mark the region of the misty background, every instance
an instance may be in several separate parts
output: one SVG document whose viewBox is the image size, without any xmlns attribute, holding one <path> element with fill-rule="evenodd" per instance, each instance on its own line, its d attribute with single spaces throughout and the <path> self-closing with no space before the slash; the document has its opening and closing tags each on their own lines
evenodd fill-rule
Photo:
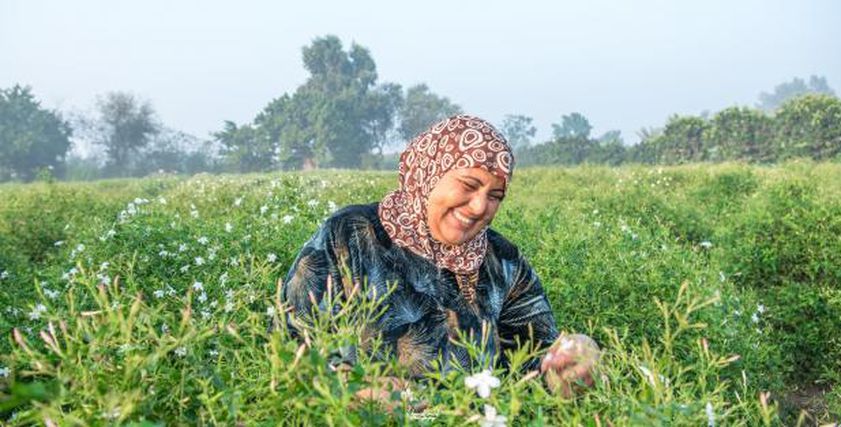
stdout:
<svg viewBox="0 0 841 427">
<path fill-rule="evenodd" d="M 103 107 L 121 96 L 140 112 L 147 106 L 156 139 L 166 134 L 170 145 L 228 147 L 274 137 L 275 146 L 266 148 L 276 158 L 255 170 L 277 167 L 283 155 L 277 141 L 289 137 L 288 126 L 272 122 L 276 133 L 261 135 L 259 119 L 276 100 L 306 87 L 320 87 L 321 102 L 334 96 L 303 61 L 302 49 L 315 47 L 318 40 L 337 40 L 341 51 L 350 54 L 354 46 L 363 47 L 374 66 L 375 78 L 362 92 L 399 91 L 401 100 L 378 99 L 383 103 L 394 102 L 391 113 L 368 119 L 367 139 L 359 148 L 381 154 L 398 152 L 408 134 L 399 130 L 407 115 L 400 109 L 411 88 L 425 88 L 426 101 L 447 101 L 437 111 L 448 111 L 449 107 L 488 119 L 501 127 L 513 116 L 527 147 L 568 137 L 617 142 L 629 148 L 663 132 L 672 116 L 696 116 L 705 120 L 732 106 L 751 107 L 775 115 L 765 101 L 781 92 L 813 91 L 833 95 L 841 81 L 841 3 L 830 1 L 711 1 L 694 4 L 662 1 L 522 2 L 427 2 L 423 4 L 383 2 L 298 2 L 294 3 L 197 1 L 174 2 L 36 1 L 0 0 L 0 90 L 23 86 L 40 107 L 58 113 L 72 128 L 70 153 L 76 157 L 107 156 Z M 322 136 L 337 129 L 320 129 L 308 136 L 315 165 L 348 166 L 331 163 L 330 144 Z M 363 165 L 389 167 L 388 162 L 362 160 Z M 688 160 L 711 160 L 706 148 L 704 156 L 683 156 Z M 680 123 L 702 133 L 704 124 Z M 592 160 L 585 154 L 570 154 L 574 160 Z M 298 158 L 294 166 L 306 166 L 306 159 Z"/>
</svg>

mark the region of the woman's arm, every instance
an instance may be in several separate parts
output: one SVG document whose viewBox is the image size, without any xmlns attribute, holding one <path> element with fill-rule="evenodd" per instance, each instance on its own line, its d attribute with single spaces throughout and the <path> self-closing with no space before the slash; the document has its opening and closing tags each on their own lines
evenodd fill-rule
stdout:
<svg viewBox="0 0 841 427">
<path fill-rule="evenodd" d="M 518 256 L 515 261 L 503 260 L 503 268 L 509 275 L 511 284 L 503 303 L 498 323 L 501 348 L 503 356 L 505 350 L 514 349 L 529 342 L 540 348 L 547 348 L 557 339 L 558 333 L 555 318 L 538 276 L 527 262 L 524 257 Z M 521 369 L 525 372 L 539 368 L 539 359 L 532 359 Z"/>
</svg>

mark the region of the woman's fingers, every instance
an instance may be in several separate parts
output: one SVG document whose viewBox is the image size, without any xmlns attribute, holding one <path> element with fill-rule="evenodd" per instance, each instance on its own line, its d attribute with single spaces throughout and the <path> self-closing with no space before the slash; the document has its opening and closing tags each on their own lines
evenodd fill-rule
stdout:
<svg viewBox="0 0 841 427">
<path fill-rule="evenodd" d="M 575 358 L 574 355 L 568 352 L 557 349 L 550 349 L 544 357 L 541 363 L 541 372 L 544 372 L 548 370 L 560 370 L 575 362 Z"/>
</svg>

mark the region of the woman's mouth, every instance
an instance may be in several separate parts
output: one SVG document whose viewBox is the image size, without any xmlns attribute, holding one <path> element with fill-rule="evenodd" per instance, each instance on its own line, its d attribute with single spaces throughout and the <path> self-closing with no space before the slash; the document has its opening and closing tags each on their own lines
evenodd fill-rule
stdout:
<svg viewBox="0 0 841 427">
<path fill-rule="evenodd" d="M 462 228 L 467 229 L 471 228 L 475 224 L 477 220 L 469 218 L 461 214 L 457 211 L 453 210 L 452 213 L 452 217 L 456 219 L 457 222 Z"/>
</svg>

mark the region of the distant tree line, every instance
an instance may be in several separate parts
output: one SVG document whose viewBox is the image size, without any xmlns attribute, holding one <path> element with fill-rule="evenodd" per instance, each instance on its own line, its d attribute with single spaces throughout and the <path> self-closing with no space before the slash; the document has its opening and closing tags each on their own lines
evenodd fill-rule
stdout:
<svg viewBox="0 0 841 427">
<path fill-rule="evenodd" d="M 323 168 L 396 168 L 398 153 L 384 154 L 386 149 L 396 149 L 436 121 L 463 111 L 459 105 L 419 84 L 404 89 L 396 83 L 379 83 L 375 62 L 366 48 L 354 44 L 346 51 L 336 36 L 319 37 L 302 49 L 303 63 L 310 76 L 301 86 L 270 101 L 250 122 L 239 124 L 228 120 L 206 141 L 165 126 L 158 119 L 150 102 L 124 92 L 111 92 L 98 97 L 93 114 L 67 117 L 56 111 L 43 108 L 28 87 L 18 85 L 0 91 L 0 181 L 29 181 L 37 178 L 82 179 L 140 176 L 156 173 L 245 172 Z M 731 107 L 711 115 L 670 117 L 663 128 L 640 130 L 640 143 L 627 146 L 618 130 L 593 137 L 591 123 L 581 113 L 569 113 L 552 125 L 552 139 L 538 144 L 532 143 L 537 131 L 530 116 L 509 114 L 497 125 L 510 142 L 519 165 L 550 165 L 648 163 L 670 164 L 705 161 L 773 162 L 793 157 L 808 157 L 818 160 L 841 158 L 841 103 L 824 78 L 813 76 L 807 81 L 798 78 L 777 86 L 772 93 L 761 93 L 757 107 Z M 70 151 L 73 144 L 87 148 Z"/>
<path fill-rule="evenodd" d="M 563 125 L 555 125 L 554 138 L 550 141 L 521 149 L 517 152 L 519 165 L 538 165 L 594 163 L 616 165 L 625 163 L 674 164 L 697 162 L 742 161 L 753 163 L 770 163 L 797 157 L 805 157 L 817 160 L 841 160 L 841 100 L 833 95 L 822 93 L 800 95 L 783 102 L 779 107 L 767 113 L 763 108 L 729 107 L 710 116 L 671 116 L 662 129 L 645 129 L 640 132 L 641 141 L 634 145 L 624 145 L 618 131 L 612 131 L 594 139 L 589 135 L 590 125 L 579 113 L 564 116 Z"/>
</svg>

